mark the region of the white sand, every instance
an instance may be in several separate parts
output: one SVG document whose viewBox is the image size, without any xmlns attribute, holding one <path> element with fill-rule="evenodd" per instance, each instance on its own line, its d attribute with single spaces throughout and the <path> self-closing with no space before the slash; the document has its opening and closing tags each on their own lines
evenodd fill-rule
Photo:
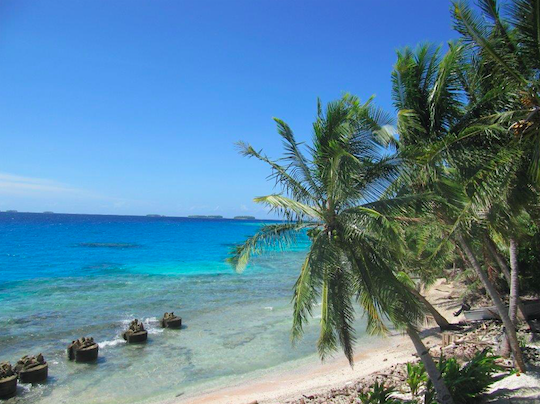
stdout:
<svg viewBox="0 0 540 404">
<path fill-rule="evenodd" d="M 526 374 L 512 375 L 507 377 L 493 384 L 488 392 L 489 393 L 486 402 L 490 403 L 505 404 L 525 404 L 540 403 L 540 376 L 538 373 L 530 372 Z"/>
<path fill-rule="evenodd" d="M 248 382 L 240 386 L 232 386 L 207 393 L 197 397 L 185 397 L 173 402 L 179 404 L 189 403 L 198 404 L 208 403 L 225 404 L 246 404 L 254 402 L 263 403 L 280 403 L 295 398 L 300 398 L 303 394 L 307 396 L 326 391 L 334 387 L 343 386 L 350 382 L 392 365 L 412 360 L 413 348 L 408 339 L 401 334 L 381 340 L 381 345 L 374 350 L 355 356 L 356 365 L 352 370 L 345 358 L 336 359 L 328 363 L 311 366 L 305 366 L 279 374 L 271 374 L 259 379 Z"/>
</svg>

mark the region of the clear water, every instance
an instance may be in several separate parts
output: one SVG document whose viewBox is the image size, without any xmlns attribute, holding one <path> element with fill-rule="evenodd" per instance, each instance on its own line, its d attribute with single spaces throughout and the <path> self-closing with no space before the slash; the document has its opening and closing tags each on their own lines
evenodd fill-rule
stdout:
<svg viewBox="0 0 540 404">
<path fill-rule="evenodd" d="M 50 377 L 46 384 L 33 386 L 21 385 L 17 396 L 7 403 L 136 403 L 161 401 L 222 385 L 239 382 L 262 372 L 295 363 L 314 354 L 318 325 L 316 320 L 308 327 L 305 339 L 293 349 L 290 339 L 292 289 L 309 241 L 302 240 L 287 252 L 269 254 L 256 258 L 243 275 L 236 274 L 225 261 L 231 247 L 256 231 L 261 222 L 249 221 L 74 215 L 0 213 L 0 360 L 15 362 L 23 355 L 43 353 L 50 366 Z M 67 361 L 64 349 L 72 340 L 82 336 L 93 336 L 100 345 L 100 358 L 96 364 L 78 364 Z M 119 337 L 122 331 L 133 318 L 143 319 L 149 331 L 149 342 L 143 345 L 128 345 Z M 182 330 L 161 330 L 157 319 L 167 310 L 182 316 L 185 326 Z"/>
</svg>

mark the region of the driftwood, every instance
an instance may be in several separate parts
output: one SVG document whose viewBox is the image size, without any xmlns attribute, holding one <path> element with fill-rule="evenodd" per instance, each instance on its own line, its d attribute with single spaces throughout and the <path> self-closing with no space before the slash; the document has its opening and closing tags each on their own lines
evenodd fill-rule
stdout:
<svg viewBox="0 0 540 404">
<path fill-rule="evenodd" d="M 463 311 L 465 318 L 469 321 L 482 321 L 494 319 L 500 319 L 498 312 L 495 306 L 485 307 L 476 309 Z M 529 301 L 524 303 L 523 307 L 528 320 L 532 319 L 536 319 L 540 318 L 540 302 L 536 301 Z M 508 310 L 508 307 L 505 308 Z"/>
</svg>

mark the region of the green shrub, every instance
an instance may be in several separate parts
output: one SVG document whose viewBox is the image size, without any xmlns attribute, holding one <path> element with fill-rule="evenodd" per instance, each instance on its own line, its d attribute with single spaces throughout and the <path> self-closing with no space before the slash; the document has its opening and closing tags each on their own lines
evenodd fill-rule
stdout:
<svg viewBox="0 0 540 404">
<path fill-rule="evenodd" d="M 394 388 L 391 387 L 385 388 L 383 384 L 379 384 L 377 380 L 371 387 L 369 392 L 365 393 L 360 393 L 359 398 L 362 404 L 403 404 L 403 401 L 396 399 L 391 397 L 391 394 L 395 392 Z"/>
<path fill-rule="evenodd" d="M 413 396 L 416 396 L 421 385 L 427 383 L 428 379 L 425 369 L 424 364 L 421 362 L 417 363 L 419 364 L 407 363 L 407 377 L 406 381 L 410 389 Z"/>
<path fill-rule="evenodd" d="M 462 369 L 455 358 L 451 358 L 447 359 L 443 356 L 441 356 L 438 367 L 449 390 L 455 402 L 462 404 L 475 403 L 487 389 L 495 380 L 493 374 L 501 371 L 503 369 L 494 362 L 499 357 L 490 355 L 490 351 L 487 349 L 477 353 Z M 433 387 L 430 381 L 428 381 L 425 402 L 427 404 L 435 403 Z"/>
</svg>

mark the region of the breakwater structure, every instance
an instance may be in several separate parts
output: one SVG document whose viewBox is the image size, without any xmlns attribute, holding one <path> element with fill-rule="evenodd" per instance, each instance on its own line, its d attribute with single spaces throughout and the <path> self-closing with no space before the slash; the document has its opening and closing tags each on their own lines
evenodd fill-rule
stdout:
<svg viewBox="0 0 540 404">
<path fill-rule="evenodd" d="M 49 367 L 41 353 L 36 356 L 25 356 L 20 359 L 14 367 L 8 362 L 0 362 L 0 399 L 8 399 L 14 397 L 17 393 L 18 382 L 25 383 L 41 383 L 47 381 Z M 99 354 L 99 344 L 91 337 L 82 337 L 71 342 L 67 348 L 67 359 L 77 362 L 93 362 L 97 361 Z M 137 343 L 146 342 L 148 337 L 148 332 L 141 321 L 134 319 L 127 330 L 122 333 L 122 336 L 127 343 Z M 172 312 L 166 312 L 160 320 L 160 324 L 162 328 L 178 329 L 182 329 L 182 318 L 176 315 Z"/>
</svg>

